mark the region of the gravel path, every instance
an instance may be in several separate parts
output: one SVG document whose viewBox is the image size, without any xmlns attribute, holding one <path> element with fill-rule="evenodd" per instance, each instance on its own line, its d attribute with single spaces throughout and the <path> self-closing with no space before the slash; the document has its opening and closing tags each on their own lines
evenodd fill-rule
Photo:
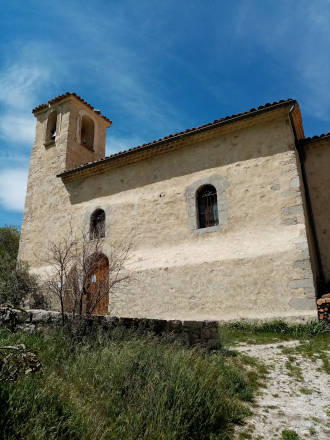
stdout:
<svg viewBox="0 0 330 440">
<path fill-rule="evenodd" d="M 321 440 L 330 440 L 330 390 L 329 375 L 321 368 L 322 362 L 319 358 L 314 361 L 293 352 L 294 358 L 282 353 L 281 347 L 294 347 L 299 345 L 299 341 L 289 341 L 275 344 L 259 345 L 240 345 L 234 349 L 260 360 L 270 368 L 266 388 L 261 388 L 261 393 L 256 399 L 256 406 L 251 407 L 254 415 L 247 420 L 247 425 L 240 427 L 236 430 L 236 439 L 264 439 L 270 440 L 281 439 L 282 430 L 294 430 L 302 439 Z"/>
</svg>

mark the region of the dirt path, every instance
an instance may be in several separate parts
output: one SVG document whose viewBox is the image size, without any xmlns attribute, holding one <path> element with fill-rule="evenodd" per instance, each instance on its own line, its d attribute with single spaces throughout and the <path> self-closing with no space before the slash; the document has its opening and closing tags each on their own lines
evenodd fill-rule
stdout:
<svg viewBox="0 0 330 440">
<path fill-rule="evenodd" d="M 264 439 L 270 440 L 281 439 L 282 430 L 294 430 L 302 439 L 321 440 L 328 440 L 330 436 L 330 389 L 329 376 L 322 368 L 322 362 L 319 358 L 313 361 L 294 352 L 292 357 L 282 353 L 282 347 L 291 348 L 299 345 L 299 341 L 290 341 L 276 344 L 258 345 L 240 345 L 234 349 L 260 360 L 270 368 L 266 388 L 261 389 L 261 393 L 256 400 L 257 406 L 252 408 L 254 415 L 248 419 L 247 425 L 238 428 L 236 432 L 236 439 Z"/>
</svg>

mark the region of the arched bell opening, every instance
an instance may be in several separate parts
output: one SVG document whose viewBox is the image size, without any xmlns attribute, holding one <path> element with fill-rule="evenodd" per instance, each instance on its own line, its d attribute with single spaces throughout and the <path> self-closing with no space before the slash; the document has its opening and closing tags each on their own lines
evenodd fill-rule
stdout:
<svg viewBox="0 0 330 440">
<path fill-rule="evenodd" d="M 46 133 L 46 137 L 45 141 L 49 144 L 55 142 L 57 131 L 57 113 L 56 111 L 52 111 L 49 116 L 48 118 L 47 125 Z"/>
<path fill-rule="evenodd" d="M 90 118 L 88 116 L 84 115 L 81 120 L 81 131 L 80 136 L 81 140 L 81 144 L 92 150 L 94 149 L 94 121 Z"/>
</svg>

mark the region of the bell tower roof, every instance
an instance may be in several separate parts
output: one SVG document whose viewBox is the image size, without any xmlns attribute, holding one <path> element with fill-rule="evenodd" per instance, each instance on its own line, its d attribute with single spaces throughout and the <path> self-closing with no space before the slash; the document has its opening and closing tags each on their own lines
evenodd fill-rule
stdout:
<svg viewBox="0 0 330 440">
<path fill-rule="evenodd" d="M 101 114 L 101 112 L 88 103 L 82 98 L 73 92 L 66 92 L 66 93 L 58 96 L 50 100 L 45 104 L 43 104 L 39 105 L 32 110 L 32 113 L 35 115 L 43 111 L 47 110 L 50 106 L 63 100 L 72 97 L 78 100 L 79 101 L 91 110 L 96 114 L 103 119 L 109 124 L 108 126 L 112 125 L 112 121 L 105 116 Z"/>
</svg>

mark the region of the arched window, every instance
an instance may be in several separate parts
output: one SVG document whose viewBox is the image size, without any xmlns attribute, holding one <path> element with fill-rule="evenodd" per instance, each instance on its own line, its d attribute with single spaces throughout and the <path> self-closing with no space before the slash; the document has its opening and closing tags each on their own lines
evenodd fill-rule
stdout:
<svg viewBox="0 0 330 440">
<path fill-rule="evenodd" d="M 80 135 L 81 139 L 81 144 L 91 149 L 95 148 L 94 147 L 94 123 L 92 119 L 85 115 L 82 117 L 81 124 L 81 131 Z"/>
<path fill-rule="evenodd" d="M 57 120 L 57 114 L 54 110 L 53 112 L 51 112 L 48 118 L 46 134 L 46 141 L 47 143 L 51 143 L 55 141 L 56 136 Z"/>
<path fill-rule="evenodd" d="M 96 209 L 91 216 L 90 223 L 90 239 L 92 240 L 102 238 L 105 236 L 105 212 L 101 209 Z"/>
<path fill-rule="evenodd" d="M 217 198 L 217 193 L 215 187 L 211 185 L 205 185 L 198 189 L 196 197 L 197 199 L 198 220 L 198 224 L 199 228 L 205 228 L 218 225 L 219 223 L 218 213 Z"/>
</svg>

